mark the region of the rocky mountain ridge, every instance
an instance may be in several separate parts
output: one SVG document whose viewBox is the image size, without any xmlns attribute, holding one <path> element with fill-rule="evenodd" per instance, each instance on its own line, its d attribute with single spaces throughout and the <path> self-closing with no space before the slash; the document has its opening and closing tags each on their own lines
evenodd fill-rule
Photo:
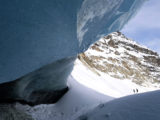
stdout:
<svg viewBox="0 0 160 120">
<path fill-rule="evenodd" d="M 92 45 L 90 47 L 85 53 L 80 54 L 78 58 L 87 66 L 93 71 L 97 73 L 99 75 L 101 75 L 101 72 L 105 73 L 113 77 L 124 80 L 127 79 L 131 80 L 136 83 L 143 86 L 148 87 L 150 86 L 155 87 L 160 87 L 160 57 L 158 53 L 151 50 L 144 46 L 140 45 L 134 41 L 128 38 L 120 32 L 114 32 L 105 37 L 100 39 L 99 41 Z"/>
</svg>

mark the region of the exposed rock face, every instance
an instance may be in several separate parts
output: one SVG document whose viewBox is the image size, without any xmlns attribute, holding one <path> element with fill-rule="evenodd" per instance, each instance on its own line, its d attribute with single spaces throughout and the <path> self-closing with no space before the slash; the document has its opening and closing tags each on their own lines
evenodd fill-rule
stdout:
<svg viewBox="0 0 160 120">
<path fill-rule="evenodd" d="M 147 86 L 152 85 L 156 87 L 160 87 L 160 56 L 155 52 L 145 47 L 138 44 L 134 41 L 125 37 L 122 33 L 118 32 L 115 32 L 101 39 L 90 47 L 87 51 L 79 56 L 79 57 L 83 62 L 85 61 L 89 66 L 93 68 L 98 72 L 103 72 L 110 75 L 110 76 L 121 79 L 129 79 L 140 85 Z"/>
</svg>

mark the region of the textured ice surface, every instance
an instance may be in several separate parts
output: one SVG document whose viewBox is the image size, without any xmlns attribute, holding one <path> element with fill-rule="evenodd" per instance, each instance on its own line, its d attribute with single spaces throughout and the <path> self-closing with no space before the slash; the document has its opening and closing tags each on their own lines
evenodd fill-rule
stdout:
<svg viewBox="0 0 160 120">
<path fill-rule="evenodd" d="M 70 56 L 76 56 L 78 49 L 78 43 L 76 35 L 77 11 L 81 4 L 82 0 L 51 0 L 43 1 L 45 0 L 16 0 L 14 1 L 6 0 L 4 1 L 0 1 L 0 61 L 0 83 L 11 81 L 37 69 L 45 65 L 53 62 L 60 59 Z"/>
<path fill-rule="evenodd" d="M 11 102 L 18 101 L 24 103 L 26 103 L 32 105 L 46 103 L 54 103 L 58 101 L 67 91 L 68 89 L 66 84 L 68 75 L 69 75 L 73 68 L 73 63 L 76 57 L 67 57 L 69 58 L 62 59 L 47 65 L 42 68 L 28 74 L 14 81 L 13 81 L 6 83 L 0 84 L 0 102 Z"/>
<path fill-rule="evenodd" d="M 79 53 L 87 49 L 91 44 L 97 40 L 103 35 L 121 29 L 122 27 L 131 17 L 141 5 L 145 0 L 44 0 L 13 0 L 15 1 L 6 0 L 4 1 L 0 1 L 0 66 L 0 83 L 12 81 L 46 65 L 60 59 L 65 58 L 69 56 L 75 56 Z"/>
</svg>

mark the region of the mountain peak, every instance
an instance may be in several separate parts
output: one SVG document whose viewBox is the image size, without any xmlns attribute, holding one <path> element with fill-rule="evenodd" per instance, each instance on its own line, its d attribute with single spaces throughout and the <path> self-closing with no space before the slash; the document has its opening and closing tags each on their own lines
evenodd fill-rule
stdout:
<svg viewBox="0 0 160 120">
<path fill-rule="evenodd" d="M 86 63 L 87 66 L 100 75 L 101 73 L 105 73 L 111 76 L 122 80 L 127 79 L 131 80 L 136 83 L 143 86 L 149 86 L 160 87 L 160 59 L 159 54 L 139 44 L 132 40 L 127 38 L 125 35 L 118 31 L 110 34 L 101 39 L 90 47 L 86 52 L 80 55 L 79 56 L 80 60 Z"/>
</svg>

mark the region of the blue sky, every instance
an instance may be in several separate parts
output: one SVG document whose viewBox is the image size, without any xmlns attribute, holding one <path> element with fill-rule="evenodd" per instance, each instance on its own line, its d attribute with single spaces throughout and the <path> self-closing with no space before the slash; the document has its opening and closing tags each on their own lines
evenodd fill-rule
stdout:
<svg viewBox="0 0 160 120">
<path fill-rule="evenodd" d="M 138 13 L 133 19 L 129 21 L 127 25 L 121 30 L 127 37 L 132 39 L 143 45 L 147 46 L 147 47 L 152 49 L 160 54 L 160 0 L 148 0 L 143 6 Z"/>
</svg>

